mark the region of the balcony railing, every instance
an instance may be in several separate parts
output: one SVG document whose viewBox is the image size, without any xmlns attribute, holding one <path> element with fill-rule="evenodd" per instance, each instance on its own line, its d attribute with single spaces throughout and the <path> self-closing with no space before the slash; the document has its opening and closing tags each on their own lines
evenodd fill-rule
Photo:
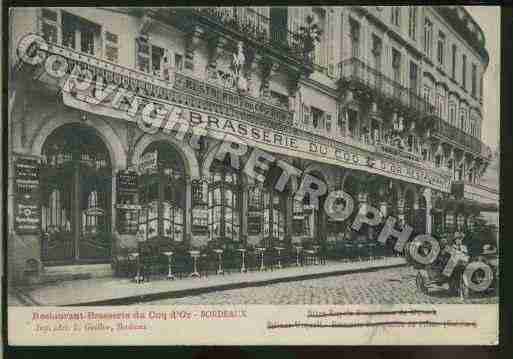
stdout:
<svg viewBox="0 0 513 359">
<path fill-rule="evenodd" d="M 285 51 L 285 53 L 301 61 L 305 61 L 305 44 L 300 33 L 288 30 L 286 18 L 281 24 L 279 21 L 274 21 L 250 8 L 246 7 L 197 7 L 192 9 L 195 15 L 206 21 L 231 30 L 238 33 L 244 37 L 250 38 L 258 44 L 264 46 L 268 46 L 282 53 Z"/>
<path fill-rule="evenodd" d="M 435 106 L 431 104 L 414 92 L 395 81 L 389 78 L 377 70 L 371 67 L 359 59 L 354 57 L 344 61 L 339 64 L 339 78 L 342 85 L 350 84 L 353 86 L 363 87 L 372 91 L 374 96 L 393 102 L 400 105 L 406 110 L 411 111 L 418 114 L 422 117 L 430 117 L 433 122 L 432 134 L 436 136 L 456 143 L 463 146 L 469 150 L 482 156 L 487 158 L 489 152 L 488 147 L 477 138 L 446 122 L 437 115 Z"/>
<path fill-rule="evenodd" d="M 434 114 L 435 110 L 434 106 L 413 91 L 403 86 L 395 80 L 389 78 L 379 71 L 371 67 L 358 58 L 354 57 L 343 61 L 339 65 L 339 79 L 342 85 L 347 85 L 348 83 L 355 84 L 368 89 L 374 93 L 374 95 L 386 101 L 391 101 L 405 108 L 405 110 L 419 114 L 421 116 L 428 116 Z"/>
<path fill-rule="evenodd" d="M 454 141 L 462 145 L 473 152 L 478 154 L 482 154 L 482 147 L 487 147 L 480 140 L 474 137 L 469 134 L 445 121 L 438 117 L 434 118 L 433 134 L 437 136 L 444 139 Z"/>
</svg>

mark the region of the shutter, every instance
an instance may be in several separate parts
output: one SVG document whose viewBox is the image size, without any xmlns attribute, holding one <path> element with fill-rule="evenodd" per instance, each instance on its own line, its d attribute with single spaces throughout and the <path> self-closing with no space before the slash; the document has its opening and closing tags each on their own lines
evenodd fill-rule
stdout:
<svg viewBox="0 0 513 359">
<path fill-rule="evenodd" d="M 104 54 L 104 58 L 108 61 L 117 63 L 119 59 L 119 46 L 118 48 L 119 40 L 118 35 L 112 33 L 108 31 L 103 31 Z"/>
</svg>

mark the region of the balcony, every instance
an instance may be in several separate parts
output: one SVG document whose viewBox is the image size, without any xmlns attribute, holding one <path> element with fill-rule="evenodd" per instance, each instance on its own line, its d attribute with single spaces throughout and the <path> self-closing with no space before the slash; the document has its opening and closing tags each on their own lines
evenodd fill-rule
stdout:
<svg viewBox="0 0 513 359">
<path fill-rule="evenodd" d="M 372 99 L 376 99 L 380 102 L 393 108 L 399 107 L 404 112 L 414 116 L 421 120 L 425 120 L 429 119 L 429 124 L 431 128 L 431 134 L 438 139 L 451 143 L 458 147 L 464 147 L 465 150 L 486 158 L 490 152 L 487 146 L 477 138 L 450 124 L 438 117 L 435 106 L 431 104 L 418 95 L 402 85 L 386 76 L 357 58 L 353 58 L 343 61 L 339 65 L 339 85 L 341 89 L 347 88 L 352 90 L 361 91 Z"/>
<path fill-rule="evenodd" d="M 473 153 L 478 156 L 489 158 L 491 155 L 491 151 L 488 146 L 477 138 L 450 124 L 438 117 L 435 117 L 433 122 L 432 135 L 440 139 L 449 143 L 453 143 L 459 147 L 463 146 L 465 150 Z"/>
<path fill-rule="evenodd" d="M 348 88 L 354 90 L 362 90 L 373 98 L 386 105 L 392 107 L 399 107 L 405 112 L 421 118 L 428 117 L 434 114 L 435 110 L 434 106 L 429 103 L 413 91 L 403 86 L 399 83 L 389 78 L 379 71 L 371 67 L 364 62 L 354 57 L 343 61 L 339 65 L 339 87 L 342 89 Z"/>
<path fill-rule="evenodd" d="M 229 39 L 246 42 L 249 46 L 255 49 L 263 49 L 284 62 L 299 68 L 309 75 L 313 70 L 313 65 L 310 53 L 314 49 L 308 46 L 308 41 L 302 33 L 288 29 L 288 17 L 286 9 L 271 18 L 263 15 L 248 7 L 195 7 L 188 9 L 172 9 L 167 12 L 160 11 L 152 13 L 157 19 L 170 20 L 180 28 L 187 28 L 192 23 L 201 25 L 211 34 L 221 34 Z"/>
</svg>

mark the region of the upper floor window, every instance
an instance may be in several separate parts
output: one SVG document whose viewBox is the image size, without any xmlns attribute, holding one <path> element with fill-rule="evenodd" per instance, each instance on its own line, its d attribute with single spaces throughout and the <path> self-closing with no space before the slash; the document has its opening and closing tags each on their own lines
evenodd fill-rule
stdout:
<svg viewBox="0 0 513 359">
<path fill-rule="evenodd" d="M 409 9 L 409 31 L 408 29 L 409 36 L 412 40 L 416 40 L 417 20 L 417 7 L 415 6 L 410 6 Z"/>
<path fill-rule="evenodd" d="M 449 121 L 452 126 L 456 125 L 456 104 L 452 101 L 450 101 L 449 104 Z"/>
<path fill-rule="evenodd" d="M 52 10 L 43 8 L 41 11 L 41 18 L 40 29 L 43 38 L 47 41 L 51 43 L 58 43 L 58 24 L 59 12 Z"/>
<path fill-rule="evenodd" d="M 147 38 L 143 37 L 136 38 L 137 60 L 137 66 L 138 70 L 156 75 L 160 74 L 161 67 L 161 63 L 163 59 L 164 55 L 164 49 L 150 43 Z"/>
<path fill-rule="evenodd" d="M 401 18 L 401 7 L 399 6 L 392 6 L 391 11 L 391 23 L 396 26 L 400 26 Z"/>
<path fill-rule="evenodd" d="M 456 44 L 453 44 L 452 47 L 452 64 L 451 69 L 452 67 L 451 76 L 454 81 L 456 78 L 456 62 L 457 52 L 457 48 Z"/>
<path fill-rule="evenodd" d="M 312 124 L 315 129 L 320 129 L 324 127 L 324 113 L 323 111 L 312 106 L 311 108 Z"/>
<path fill-rule="evenodd" d="M 446 38 L 444 33 L 443 32 L 439 32 L 438 38 L 437 49 L 437 59 L 439 64 L 443 66 L 445 62 L 445 54 L 444 52 L 445 48 L 445 44 Z"/>
<path fill-rule="evenodd" d="M 467 69 L 466 70 L 467 62 L 467 58 L 465 54 L 463 54 L 462 57 L 462 86 L 465 90 L 466 89 L 466 85 Z"/>
<path fill-rule="evenodd" d="M 114 62 L 118 62 L 118 56 L 119 58 L 118 49 L 118 36 L 110 32 L 105 31 L 104 35 L 105 47 L 105 58 L 109 61 Z"/>
<path fill-rule="evenodd" d="M 432 57 L 432 52 L 433 32 L 433 23 L 427 18 L 425 18 L 424 25 L 424 51 L 428 57 Z"/>
<path fill-rule="evenodd" d="M 372 37 L 372 51 L 374 63 L 373 66 L 376 70 L 380 71 L 381 67 L 381 62 L 382 44 L 382 40 L 377 36 L 373 34 Z"/>
<path fill-rule="evenodd" d="M 359 57 L 360 39 L 360 24 L 356 21 L 352 19 L 350 19 L 350 25 L 351 47 L 351 53 L 352 57 Z"/>
<path fill-rule="evenodd" d="M 483 98 L 483 93 L 484 77 L 482 72 L 480 75 L 480 85 L 479 90 L 480 88 L 479 95 L 481 102 Z"/>
<path fill-rule="evenodd" d="M 471 84 L 471 95 L 474 97 L 476 97 L 477 93 L 477 68 L 476 64 L 472 64 Z"/>
<path fill-rule="evenodd" d="M 418 80 L 418 66 L 415 62 L 411 61 L 410 62 L 410 77 L 409 75 L 410 88 L 413 92 L 417 93 L 419 85 Z"/>
<path fill-rule="evenodd" d="M 392 64 L 394 79 L 394 81 L 399 82 L 400 82 L 400 78 L 401 72 L 400 73 L 401 61 L 401 54 L 398 50 L 394 49 L 392 49 Z"/>
<path fill-rule="evenodd" d="M 62 41 L 64 46 L 69 47 L 75 50 L 94 55 L 101 49 L 100 45 L 101 41 L 101 26 L 94 23 L 65 12 L 62 12 Z"/>
</svg>

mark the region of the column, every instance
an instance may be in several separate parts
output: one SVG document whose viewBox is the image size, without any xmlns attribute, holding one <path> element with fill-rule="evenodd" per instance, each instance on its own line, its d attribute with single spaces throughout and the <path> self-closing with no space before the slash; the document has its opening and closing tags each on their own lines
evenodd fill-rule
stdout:
<svg viewBox="0 0 513 359">
<path fill-rule="evenodd" d="M 244 247 L 247 243 L 248 231 L 248 204 L 249 196 L 248 187 L 247 183 L 244 183 L 243 186 L 241 197 L 242 202 L 241 225 L 240 237 L 241 243 Z"/>
</svg>

